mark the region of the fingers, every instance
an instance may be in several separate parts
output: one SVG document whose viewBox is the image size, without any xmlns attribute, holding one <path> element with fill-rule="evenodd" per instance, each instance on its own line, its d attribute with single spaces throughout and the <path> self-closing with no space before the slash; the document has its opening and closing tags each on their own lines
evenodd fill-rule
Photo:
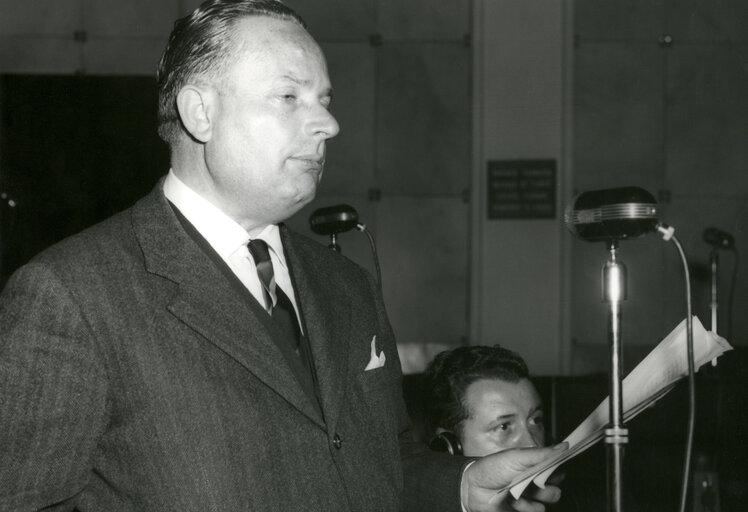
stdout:
<svg viewBox="0 0 748 512">
<path fill-rule="evenodd" d="M 512 509 L 518 512 L 544 512 L 546 508 L 542 504 L 530 501 L 520 498 L 511 505 Z"/>
<path fill-rule="evenodd" d="M 557 473 L 555 473 L 546 480 L 546 484 L 548 485 L 552 485 L 557 486 L 562 483 L 565 478 L 565 473 L 561 472 Z"/>
<path fill-rule="evenodd" d="M 541 462 L 546 459 L 557 455 L 567 449 L 568 449 L 568 442 L 563 442 L 550 447 L 526 449 L 522 449 L 525 453 L 524 463 L 531 467 Z"/>
<path fill-rule="evenodd" d="M 528 469 L 569 447 L 565 442 L 554 447 L 540 448 L 526 448 L 506 450 L 479 459 L 466 470 L 464 476 L 471 487 L 476 486 L 480 488 L 495 491 L 500 491 L 510 484 L 514 479 Z"/>
<path fill-rule="evenodd" d="M 542 461 L 568 448 L 568 444 L 564 443 L 550 448 L 533 448 L 511 449 L 493 454 L 474 461 L 464 471 L 461 486 L 461 495 L 464 503 L 469 503 L 472 510 L 494 510 L 498 500 L 500 510 L 515 510 L 519 512 L 541 512 L 545 510 L 543 503 L 554 503 L 560 499 L 560 489 L 552 484 L 543 488 L 527 489 L 524 496 L 510 504 L 504 500 L 509 496 L 503 492 L 513 482 L 515 478 Z"/>
<path fill-rule="evenodd" d="M 535 488 L 526 493 L 533 501 L 537 501 L 543 503 L 549 503 L 547 504 L 556 503 L 561 497 L 561 490 L 557 487 L 550 485 L 543 488 Z"/>
<path fill-rule="evenodd" d="M 508 473 L 514 473 L 514 477 L 520 473 L 537 465 L 544 461 L 557 455 L 568 448 L 568 443 L 562 443 L 552 447 L 534 448 L 521 448 L 502 451 L 488 456 L 483 459 L 490 460 L 497 465 L 503 466 Z"/>
<path fill-rule="evenodd" d="M 501 510 L 509 510 L 519 512 L 543 512 L 546 510 L 545 505 L 555 503 L 561 498 L 561 490 L 553 486 L 548 486 L 542 489 L 538 488 L 528 489 L 523 496 L 514 501 L 509 495 Z"/>
<path fill-rule="evenodd" d="M 511 450 L 507 450 L 494 455 L 508 454 L 506 452 L 515 452 L 511 456 L 511 460 L 514 464 L 515 470 L 525 470 L 533 467 L 542 462 L 559 454 L 568 448 L 568 443 L 564 442 L 551 447 L 526 448 L 522 448 Z"/>
<path fill-rule="evenodd" d="M 561 490 L 553 486 L 548 486 L 544 488 L 536 488 L 511 503 L 511 509 L 518 512 L 545 512 L 545 504 L 550 504 L 555 503 L 561 498 Z"/>
</svg>

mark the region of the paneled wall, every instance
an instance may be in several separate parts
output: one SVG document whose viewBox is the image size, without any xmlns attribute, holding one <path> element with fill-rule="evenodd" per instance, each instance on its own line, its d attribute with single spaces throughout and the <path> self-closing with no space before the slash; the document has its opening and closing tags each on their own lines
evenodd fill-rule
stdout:
<svg viewBox="0 0 748 512">
<path fill-rule="evenodd" d="M 474 119 L 474 142 L 471 283 L 471 342 L 478 344 L 501 344 L 521 353 L 534 374 L 553 375 L 565 372 L 567 353 L 564 269 L 563 199 L 566 194 L 568 174 L 566 143 L 568 109 L 566 103 L 568 42 L 571 28 L 568 24 L 570 2 L 556 0 L 481 0 L 475 2 Z M 547 159 L 556 161 L 556 210 L 553 218 L 490 219 L 487 214 L 487 164 L 494 160 L 529 160 Z"/>
<path fill-rule="evenodd" d="M 745 276 L 748 227 L 748 3 L 738 0 L 711 2 L 688 0 L 598 2 L 593 0 L 575 0 L 573 186 L 576 191 L 631 185 L 645 187 L 659 199 L 662 220 L 674 227 L 691 264 L 693 309 L 707 328 L 711 326 L 709 309 L 710 294 L 709 263 L 710 247 L 701 238 L 706 227 L 716 227 L 735 235 L 738 253 L 725 251 L 719 255 L 718 333 L 728 336 L 735 347 L 748 345 L 748 280 Z M 682 266 L 675 247 L 655 235 L 621 243 L 620 257 L 628 269 L 629 299 L 624 303 L 622 335 L 631 365 L 686 316 L 685 288 Z M 572 371 L 576 373 L 603 366 L 607 340 L 604 305 L 600 299 L 600 269 L 607 255 L 603 245 L 574 241 L 572 246 Z M 742 255 L 734 293 L 730 329 L 730 288 L 738 254 Z"/>
</svg>

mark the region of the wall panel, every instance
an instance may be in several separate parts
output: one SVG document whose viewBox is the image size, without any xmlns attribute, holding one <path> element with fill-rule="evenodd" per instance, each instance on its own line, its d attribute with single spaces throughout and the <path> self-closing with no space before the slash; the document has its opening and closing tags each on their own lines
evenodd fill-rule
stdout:
<svg viewBox="0 0 748 512">
<path fill-rule="evenodd" d="M 82 49 L 80 44 L 76 42 L 71 38 L 11 36 L 0 35 L 0 72 L 4 73 L 25 74 L 71 74 L 82 68 Z"/>
<path fill-rule="evenodd" d="M 63 36 L 72 38 L 74 31 L 80 28 L 82 12 L 80 0 L 37 0 L 22 2 L 13 2 L 7 1 L 0 3 L 0 35 L 18 35 L 33 36 L 41 38 L 47 36 Z"/>
<path fill-rule="evenodd" d="M 386 42 L 378 51 L 377 104 L 377 177 L 385 192 L 399 194 L 460 194 L 468 187 L 470 154 L 470 49 L 458 44 L 403 44 Z"/>
<path fill-rule="evenodd" d="M 91 74 L 108 75 L 155 76 L 160 57 L 166 44 L 166 38 L 138 38 L 134 39 L 116 38 L 106 38 L 92 37 L 82 48 L 85 73 Z"/>
<path fill-rule="evenodd" d="M 668 66 L 667 87 L 664 93 L 668 101 L 665 124 L 668 135 L 665 151 L 667 180 L 673 194 L 739 196 L 748 196 L 748 93 L 748 45 L 680 45 L 676 43 L 668 52 Z"/>
<path fill-rule="evenodd" d="M 684 40 L 701 41 L 742 42 L 748 42 L 748 32 L 746 28 L 748 24 L 748 4 L 743 0 L 721 0 L 714 2 L 699 0 L 666 0 L 666 30 L 674 39 L 676 44 Z"/>
<path fill-rule="evenodd" d="M 382 269 L 384 295 L 391 322 L 401 344 L 437 343 L 457 345 L 467 342 L 467 255 L 465 249 L 469 240 L 465 227 L 468 205 L 456 198 L 396 197 L 384 196 L 378 206 L 378 244 Z"/>
<path fill-rule="evenodd" d="M 121 37 L 129 38 L 154 37 L 165 41 L 176 17 L 178 16 L 179 0 L 160 0 L 156 1 L 146 0 L 82 0 L 84 9 L 83 13 L 85 30 L 92 36 Z"/>
<path fill-rule="evenodd" d="M 575 187 L 580 191 L 584 190 L 637 184 L 655 192 L 664 186 L 664 166 L 662 149 L 664 133 L 662 121 L 663 96 L 661 90 L 663 76 L 662 49 L 654 44 L 591 44 L 583 41 L 576 47 L 575 58 L 576 62 L 574 108 L 574 141 Z"/>
<path fill-rule="evenodd" d="M 409 39 L 449 41 L 460 41 L 470 34 L 470 24 L 471 4 L 470 0 L 441 0 L 437 2 L 430 0 L 411 0 L 407 2 L 401 2 L 389 0 L 378 0 L 379 12 L 379 31 L 385 39 Z"/>
<path fill-rule="evenodd" d="M 637 40 L 655 42 L 660 35 L 664 16 L 665 0 L 625 0 L 601 2 L 597 0 L 574 0 L 574 16 L 575 34 L 579 39 L 612 40 Z"/>
<path fill-rule="evenodd" d="M 377 9 L 376 0 L 289 0 L 285 2 L 292 7 L 300 14 L 307 24 L 310 32 L 316 39 L 323 41 L 335 41 L 346 40 L 367 41 L 370 35 L 376 32 L 377 20 Z"/>
</svg>

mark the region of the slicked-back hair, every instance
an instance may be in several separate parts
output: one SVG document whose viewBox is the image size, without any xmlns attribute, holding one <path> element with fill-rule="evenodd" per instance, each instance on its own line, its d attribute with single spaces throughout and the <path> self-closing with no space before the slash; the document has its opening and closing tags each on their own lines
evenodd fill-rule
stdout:
<svg viewBox="0 0 748 512">
<path fill-rule="evenodd" d="M 182 87 L 189 83 L 204 83 L 210 81 L 220 81 L 228 66 L 236 57 L 238 46 L 234 41 L 233 29 L 236 22 L 241 19 L 252 16 L 266 16 L 278 19 L 293 21 L 306 28 L 306 24 L 296 12 L 277 0 L 208 0 L 203 3 L 192 13 L 176 21 L 157 69 L 158 104 L 158 135 L 171 146 L 178 140 L 179 132 L 183 130 L 176 103 L 177 96 Z"/>
<path fill-rule="evenodd" d="M 424 416 L 426 433 L 430 437 L 436 435 L 438 429 L 442 428 L 452 432 L 461 437 L 463 422 L 471 416 L 465 399 L 466 391 L 471 384 L 482 379 L 495 379 L 515 383 L 523 379 L 529 378 L 528 366 L 519 354 L 498 345 L 493 346 L 472 346 L 460 347 L 439 353 L 425 370 L 423 378 Z"/>
</svg>

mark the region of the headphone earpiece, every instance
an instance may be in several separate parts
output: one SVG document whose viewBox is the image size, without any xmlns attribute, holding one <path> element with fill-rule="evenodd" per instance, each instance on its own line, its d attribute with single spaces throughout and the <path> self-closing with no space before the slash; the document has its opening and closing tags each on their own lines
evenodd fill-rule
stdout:
<svg viewBox="0 0 748 512">
<path fill-rule="evenodd" d="M 429 443 L 428 445 L 431 450 L 442 452 L 446 452 L 452 455 L 462 455 L 462 447 L 459 438 L 453 433 L 448 431 L 444 431 L 435 436 Z"/>
</svg>

